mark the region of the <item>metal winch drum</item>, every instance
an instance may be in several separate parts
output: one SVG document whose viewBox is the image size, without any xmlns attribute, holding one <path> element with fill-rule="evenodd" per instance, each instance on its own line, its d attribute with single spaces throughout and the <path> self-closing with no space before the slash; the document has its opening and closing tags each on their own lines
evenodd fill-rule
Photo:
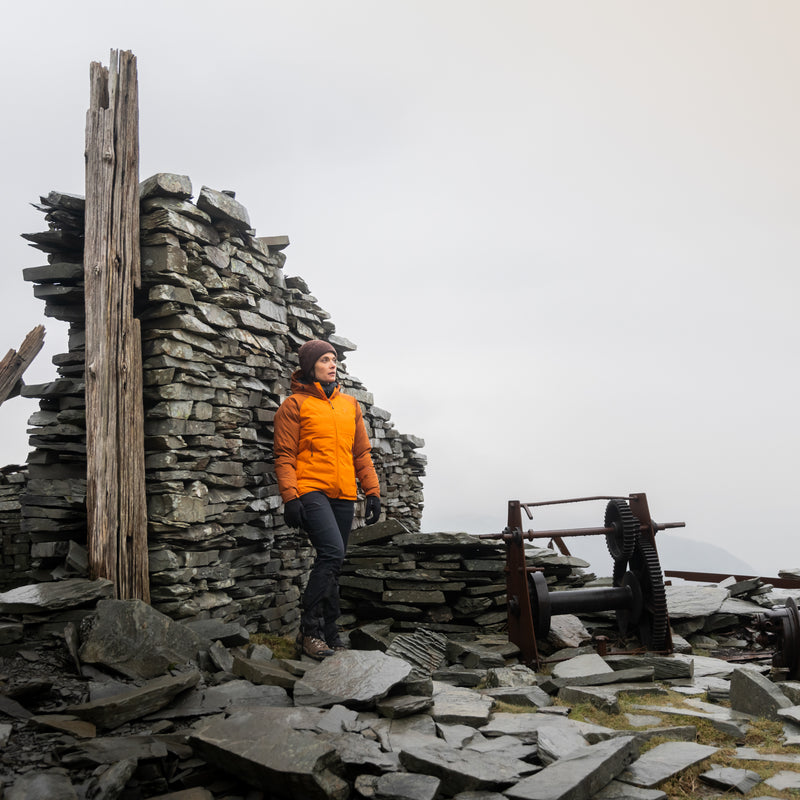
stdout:
<svg viewBox="0 0 800 800">
<path fill-rule="evenodd" d="M 536 639 L 548 636 L 553 616 L 583 612 L 615 611 L 620 637 L 635 635 L 647 650 L 672 653 L 672 645 L 663 576 L 655 545 L 655 533 L 669 528 L 685 527 L 683 522 L 658 524 L 651 519 L 645 494 L 640 493 L 627 496 L 599 496 L 530 503 L 508 501 L 508 527 L 500 534 L 485 534 L 481 538 L 502 539 L 506 547 L 506 569 L 509 639 L 519 647 L 525 663 L 538 665 L 539 661 Z M 527 567 L 525 560 L 525 541 L 547 539 L 556 544 L 562 553 L 570 556 L 565 537 L 604 535 L 613 563 L 612 587 L 550 591 L 542 571 L 535 567 Z M 608 501 L 602 527 L 537 531 L 522 529 L 522 510 L 532 520 L 532 508 L 577 503 L 600 500 Z"/>
<path fill-rule="evenodd" d="M 794 599 L 790 597 L 785 600 L 785 606 L 773 608 L 755 616 L 754 622 L 756 627 L 760 629 L 763 636 L 762 644 L 774 648 L 774 654 L 772 660 L 773 668 L 787 680 L 800 680 L 800 612 Z"/>
</svg>

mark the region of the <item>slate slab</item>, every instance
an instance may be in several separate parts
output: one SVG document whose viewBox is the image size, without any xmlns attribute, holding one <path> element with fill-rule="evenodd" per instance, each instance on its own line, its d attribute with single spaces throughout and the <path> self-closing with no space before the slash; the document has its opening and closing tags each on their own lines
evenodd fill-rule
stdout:
<svg viewBox="0 0 800 800">
<path fill-rule="evenodd" d="M 433 741 L 437 741 L 436 723 L 429 715 L 423 714 L 405 718 L 395 719 L 382 719 L 371 725 L 380 738 L 382 746 L 389 751 L 398 753 L 403 749 L 413 747 Z"/>
<path fill-rule="evenodd" d="M 18 719 L 27 719 L 31 717 L 32 713 L 19 703 L 12 699 L 1 694 L 0 695 L 0 712 L 8 716 Z"/>
<path fill-rule="evenodd" d="M 689 584 L 677 584 L 665 587 L 667 604 L 670 618 L 675 620 L 708 616 L 717 612 L 725 600 L 729 597 L 728 589 L 712 586 L 700 586 Z"/>
<path fill-rule="evenodd" d="M 747 794 L 752 789 L 762 780 L 758 773 L 751 770 L 711 765 L 710 769 L 699 776 L 702 781 L 712 786 L 726 790 L 733 789 L 743 794 Z"/>
<path fill-rule="evenodd" d="M 190 198 L 193 192 L 190 177 L 169 173 L 156 173 L 139 183 L 140 200 L 155 196 L 173 196 L 181 198 Z"/>
<path fill-rule="evenodd" d="M 486 681 L 486 686 L 490 688 L 524 687 L 536 686 L 538 682 L 538 677 L 536 672 L 523 664 L 516 664 L 509 667 L 501 667 L 491 668 L 487 670 Z"/>
<path fill-rule="evenodd" d="M 508 686 L 497 688 L 484 690 L 482 694 L 495 700 L 513 705 L 534 708 L 539 708 L 551 706 L 554 702 L 551 696 L 542 689 L 537 686 Z"/>
<path fill-rule="evenodd" d="M 765 717 L 772 720 L 780 721 L 779 709 L 789 709 L 793 704 L 773 681 L 757 672 L 744 668 L 737 668 L 732 672 L 730 684 L 730 702 L 733 709 L 740 712 L 757 716 Z"/>
<path fill-rule="evenodd" d="M 510 757 L 532 763 L 538 751 L 538 745 L 520 743 L 515 737 L 508 736 L 496 737 L 490 739 L 473 730 L 473 737 L 467 742 L 462 745 L 465 750 L 481 753 L 498 752 Z"/>
<path fill-rule="evenodd" d="M 375 800 L 434 800 L 438 793 L 441 782 L 433 776 L 404 773 L 390 774 L 379 776 L 375 784 L 374 795 Z"/>
<path fill-rule="evenodd" d="M 61 714 L 51 714 L 49 715 L 38 715 L 31 717 L 28 721 L 28 725 L 46 730 L 62 732 L 78 738 L 94 738 L 96 735 L 96 727 L 93 723 L 82 720 L 73 715 Z"/>
<path fill-rule="evenodd" d="M 667 795 L 663 791 L 655 789 L 647 789 L 630 785 L 614 779 L 595 795 L 596 800 L 667 800 Z"/>
<path fill-rule="evenodd" d="M 48 612 L 77 607 L 113 596 L 114 587 L 112 582 L 104 579 L 91 580 L 75 578 L 66 580 L 25 585 L 0 593 L 0 613 L 9 614 Z"/>
<path fill-rule="evenodd" d="M 349 772 L 358 772 L 369 771 L 377 774 L 389 772 L 396 772 L 401 769 L 398 754 L 393 752 L 388 753 L 383 751 L 378 742 L 367 738 L 357 733 L 347 732 L 332 733 L 324 732 L 319 735 L 326 741 L 333 745 L 340 759 Z"/>
<path fill-rule="evenodd" d="M 721 720 L 729 720 L 732 714 L 731 710 L 725 707 L 718 707 L 712 711 L 673 706 L 658 706 L 638 705 L 631 706 L 635 710 L 640 710 L 648 712 L 655 712 L 669 715 L 678 716 L 696 717 L 712 721 Z"/>
<path fill-rule="evenodd" d="M 588 800 L 620 773 L 638 755 L 638 745 L 634 736 L 613 739 L 584 747 L 570 755 L 549 765 L 539 772 L 503 791 L 510 800 Z"/>
<path fill-rule="evenodd" d="M 105 599 L 98 602 L 94 614 L 91 618 L 92 626 L 80 649 L 80 658 L 85 663 L 100 663 L 132 679 L 148 679 L 165 674 L 171 665 L 181 665 L 195 660 L 201 644 L 200 637 L 184 625 L 173 620 L 140 600 L 123 600 Z"/>
<path fill-rule="evenodd" d="M 729 662 L 711 657 L 693 655 L 689 657 L 693 664 L 693 673 L 694 677 L 714 676 L 722 678 L 729 678 L 732 674 L 734 668 Z"/>
<path fill-rule="evenodd" d="M 212 642 L 219 641 L 227 647 L 234 647 L 248 644 L 250 640 L 249 632 L 241 625 L 235 622 L 227 622 L 217 619 L 203 619 L 189 621 L 183 624 L 203 639 Z"/>
<path fill-rule="evenodd" d="M 613 669 L 597 653 L 580 655 L 554 665 L 551 673 L 554 679 L 564 679 L 585 678 L 608 673 L 613 673 Z"/>
<path fill-rule="evenodd" d="M 436 729 L 439 737 L 452 747 L 463 748 L 470 742 L 478 740 L 482 742 L 490 741 L 484 737 L 474 728 L 470 726 L 455 724 L 440 724 L 436 723 Z"/>
<path fill-rule="evenodd" d="M 212 219 L 224 221 L 238 228 L 250 229 L 249 215 L 247 209 L 230 195 L 212 189 L 203 185 L 197 200 L 197 207 L 208 214 Z"/>
<path fill-rule="evenodd" d="M 14 622 L 2 622 L 0 625 L 0 644 L 7 644 L 20 641 L 23 639 L 24 629 L 22 624 Z"/>
<path fill-rule="evenodd" d="M 527 763 L 497 752 L 483 753 L 480 757 L 442 742 L 434 742 L 421 746 L 414 746 L 401 750 L 400 761 L 408 771 L 436 776 L 440 781 L 443 793 L 451 795 L 461 791 L 484 789 L 501 789 L 514 783 L 537 768 Z"/>
<path fill-rule="evenodd" d="M 232 672 L 234 663 L 233 656 L 230 650 L 219 642 L 214 642 L 208 649 L 208 655 L 211 661 L 218 670 L 226 672 Z"/>
<path fill-rule="evenodd" d="M 784 791 L 787 790 L 796 790 L 800 789 L 800 773 L 791 771 L 781 771 L 765 780 L 766 784 L 775 789 Z"/>
<path fill-rule="evenodd" d="M 526 743 L 536 743 L 541 740 L 543 730 L 551 737 L 562 736 L 575 742 L 575 748 L 586 744 L 585 736 L 591 734 L 613 733 L 613 729 L 593 724 L 542 713 L 530 714 L 517 714 L 501 712 L 494 714 L 488 723 L 478 729 L 481 733 L 489 737 L 507 735 L 514 736 Z"/>
<path fill-rule="evenodd" d="M 433 672 L 442 665 L 445 657 L 447 638 L 438 632 L 423 629 L 413 633 L 399 634 L 393 638 L 386 651 L 386 655 L 405 660 L 415 668 L 411 674 L 413 678 L 430 677 Z"/>
<path fill-rule="evenodd" d="M 101 771 L 97 770 L 86 786 L 82 787 L 86 795 L 94 800 L 116 800 L 121 797 L 125 788 L 139 765 L 135 759 L 125 759 Z M 176 798 L 174 800 L 214 800 L 209 792 L 206 797 L 199 793 L 196 797 Z"/>
<path fill-rule="evenodd" d="M 553 647 L 578 647 L 591 639 L 591 635 L 583 623 L 576 615 L 565 614 L 552 617 L 548 641 Z"/>
<path fill-rule="evenodd" d="M 777 715 L 781 718 L 795 723 L 800 725 L 800 706 L 796 705 L 777 709 Z"/>
<path fill-rule="evenodd" d="M 142 760 L 166 758 L 171 752 L 182 758 L 192 757 L 192 749 L 168 736 L 133 736 L 112 736 L 89 740 L 58 749 L 58 755 L 63 766 L 84 766 L 108 765 L 129 759 Z"/>
<path fill-rule="evenodd" d="M 288 709 L 254 709 L 235 713 L 226 719 L 216 718 L 198 723 L 189 739 L 200 755 L 211 763 L 259 788 L 269 785 L 270 793 L 282 798 L 308 798 L 312 800 L 345 800 L 349 794 L 349 785 L 334 773 L 342 766 L 334 745 L 313 732 L 294 729 L 287 719 Z"/>
<path fill-rule="evenodd" d="M 276 686 L 291 690 L 299 679 L 281 667 L 276 663 L 245 658 L 234 654 L 232 669 L 233 674 L 255 684 Z"/>
<path fill-rule="evenodd" d="M 559 700 L 568 705 L 577 705 L 583 703 L 588 703 L 602 711 L 612 714 L 618 714 L 620 710 L 617 693 L 605 687 L 589 686 L 564 686 L 558 693 Z"/>
<path fill-rule="evenodd" d="M 670 777 L 717 752 L 718 748 L 691 742 L 666 742 L 645 753 L 639 758 L 623 773 L 618 778 L 623 781 L 641 787 L 652 788 L 665 781 Z"/>
<path fill-rule="evenodd" d="M 761 754 L 755 748 L 743 747 L 737 747 L 735 753 L 735 757 L 744 760 L 749 760 L 764 761 L 782 763 L 788 763 L 800 765 L 800 754 L 789 753 L 777 754 Z"/>
<path fill-rule="evenodd" d="M 63 770 L 49 770 L 45 772 L 34 772 L 28 773 L 18 778 L 10 789 L 6 790 L 4 797 L 8 800 L 78 800 L 78 795 L 68 775 Z"/>
<path fill-rule="evenodd" d="M 486 791 L 476 791 L 474 792 L 471 791 L 467 792 L 462 792 L 457 794 L 452 800 L 506 800 L 505 796 L 498 793 Z"/>
<path fill-rule="evenodd" d="M 376 701 L 375 708 L 383 716 L 393 718 L 405 717 L 424 712 L 433 706 L 434 702 L 432 696 L 408 695 L 403 694 L 389 697 Z"/>
<path fill-rule="evenodd" d="M 215 686 L 192 689 L 167 707 L 149 715 L 147 719 L 174 719 L 209 715 L 224 711 L 230 713 L 256 706 L 269 707 L 293 707 L 292 700 L 284 689 L 276 686 L 255 685 L 248 680 L 231 680 Z"/>
<path fill-rule="evenodd" d="M 614 670 L 631 669 L 638 669 L 646 667 L 652 667 L 654 680 L 664 680 L 682 678 L 692 678 L 694 674 L 694 664 L 692 658 L 679 654 L 664 656 L 646 653 L 634 656 L 618 655 L 607 656 L 605 660 Z"/>
<path fill-rule="evenodd" d="M 326 707 L 336 704 L 357 708 L 371 707 L 378 700 L 386 696 L 392 688 L 403 682 L 411 674 L 412 667 L 408 662 L 377 651 L 356 651 L 351 650 L 338 653 L 306 672 L 302 679 L 296 682 L 294 688 L 294 701 L 296 705 Z"/>
<path fill-rule="evenodd" d="M 621 735 L 636 735 L 640 741 L 645 742 L 655 738 L 662 738 L 675 741 L 695 742 L 697 737 L 697 727 L 692 725 L 682 725 L 651 728 L 623 730 L 615 730 L 608 734 L 587 733 L 585 737 L 587 742 L 591 744 Z"/>
<path fill-rule="evenodd" d="M 67 707 L 65 712 L 94 723 L 99 728 L 112 729 L 134 719 L 139 719 L 167 705 L 179 694 L 197 684 L 201 676 L 197 669 L 174 676 L 169 675 L 154 679 L 144 684 L 101 699 Z"/>
<path fill-rule="evenodd" d="M 477 727 L 488 722 L 490 717 L 493 704 L 493 700 L 468 689 L 461 688 L 438 682 L 434 682 L 433 707 L 430 713 L 433 719 L 438 723 L 462 724 Z"/>
<path fill-rule="evenodd" d="M 542 687 L 547 691 L 555 691 L 567 686 L 598 686 L 619 683 L 630 683 L 639 682 L 652 684 L 654 679 L 654 666 L 646 666 L 645 667 L 603 671 L 599 674 L 581 675 L 566 677 L 552 677 L 542 682 Z"/>
<path fill-rule="evenodd" d="M 350 549 L 350 556 L 353 557 L 358 555 L 357 545 L 374 544 L 386 541 L 399 534 L 409 533 L 408 529 L 398 520 L 393 519 L 379 522 L 371 526 L 364 526 L 356 529 L 351 532 L 348 542 Z"/>
</svg>

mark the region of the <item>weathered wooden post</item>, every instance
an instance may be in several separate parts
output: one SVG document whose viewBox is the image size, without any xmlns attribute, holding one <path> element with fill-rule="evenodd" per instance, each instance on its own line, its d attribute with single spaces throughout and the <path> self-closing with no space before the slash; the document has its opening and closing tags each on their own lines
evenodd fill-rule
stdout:
<svg viewBox="0 0 800 800">
<path fill-rule="evenodd" d="M 138 91 L 135 55 L 112 50 L 109 69 L 94 61 L 90 69 L 90 101 L 86 130 L 86 207 L 84 269 L 85 277 L 86 333 L 87 507 L 90 576 L 108 578 L 115 583 L 117 597 L 149 600 L 142 394 L 142 367 L 140 325 L 133 315 L 134 290 L 140 286 L 138 159 Z"/>
<path fill-rule="evenodd" d="M 23 341 L 18 351 L 11 349 L 0 362 L 0 404 L 19 393 L 19 388 L 21 384 L 22 375 L 41 349 L 44 342 L 44 327 L 40 324 L 30 331 Z"/>
</svg>

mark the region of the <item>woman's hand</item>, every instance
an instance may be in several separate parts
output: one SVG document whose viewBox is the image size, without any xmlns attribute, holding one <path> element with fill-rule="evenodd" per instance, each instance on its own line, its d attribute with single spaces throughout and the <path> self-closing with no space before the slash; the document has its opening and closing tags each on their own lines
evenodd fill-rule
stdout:
<svg viewBox="0 0 800 800">
<path fill-rule="evenodd" d="M 375 524 L 379 519 L 381 511 L 380 497 L 372 495 L 366 497 L 365 524 L 370 525 Z"/>
<path fill-rule="evenodd" d="M 303 506 L 300 498 L 295 498 L 285 503 L 284 512 L 284 519 L 286 524 L 291 528 L 300 528 L 304 521 Z"/>
</svg>

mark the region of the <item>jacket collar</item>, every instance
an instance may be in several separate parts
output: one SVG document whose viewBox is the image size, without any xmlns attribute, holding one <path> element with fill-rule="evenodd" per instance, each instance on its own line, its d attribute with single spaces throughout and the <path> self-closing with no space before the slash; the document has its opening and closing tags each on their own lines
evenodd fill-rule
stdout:
<svg viewBox="0 0 800 800">
<path fill-rule="evenodd" d="M 319 382 L 308 383 L 302 380 L 300 370 L 296 370 L 291 377 L 291 390 L 293 394 L 304 393 L 326 400 L 334 399 L 340 391 L 338 380 L 330 398 L 326 395 L 324 390 Z"/>
</svg>

